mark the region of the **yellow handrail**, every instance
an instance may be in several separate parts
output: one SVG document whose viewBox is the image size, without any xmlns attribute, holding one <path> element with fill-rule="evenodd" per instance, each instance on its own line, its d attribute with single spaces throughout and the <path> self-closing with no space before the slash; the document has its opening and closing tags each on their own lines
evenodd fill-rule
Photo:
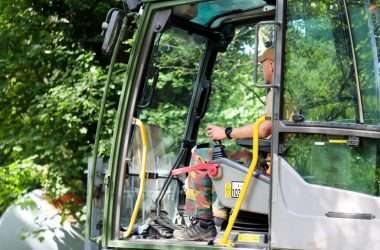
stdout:
<svg viewBox="0 0 380 250">
<path fill-rule="evenodd" d="M 127 231 L 123 232 L 123 238 L 126 238 L 130 236 L 133 231 L 138 212 L 141 202 L 143 198 L 145 185 L 146 168 L 147 148 L 148 148 L 145 128 L 142 122 L 138 119 L 134 118 L 133 123 L 139 127 L 140 129 L 142 140 L 143 145 L 142 166 L 140 173 L 140 186 L 138 195 L 133 212 L 131 218 L 128 229 Z"/>
<path fill-rule="evenodd" d="M 223 236 L 218 243 L 218 245 L 225 246 L 233 246 L 232 242 L 228 240 L 230 234 L 233 226 L 235 222 L 239 211 L 246 194 L 252 175 L 256 167 L 258 158 L 259 128 L 260 124 L 266 120 L 271 120 L 270 117 L 263 116 L 258 118 L 254 124 L 253 135 L 253 157 L 243 184 L 243 186 L 238 199 L 236 203 L 232 214 L 230 217 L 229 222 Z"/>
</svg>

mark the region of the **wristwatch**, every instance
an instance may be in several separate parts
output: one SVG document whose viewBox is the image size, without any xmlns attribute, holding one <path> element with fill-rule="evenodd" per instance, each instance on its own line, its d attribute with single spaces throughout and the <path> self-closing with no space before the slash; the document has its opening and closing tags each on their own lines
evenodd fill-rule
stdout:
<svg viewBox="0 0 380 250">
<path fill-rule="evenodd" d="M 232 139 L 230 135 L 233 129 L 232 127 L 228 127 L 225 129 L 225 133 L 228 139 Z"/>
</svg>

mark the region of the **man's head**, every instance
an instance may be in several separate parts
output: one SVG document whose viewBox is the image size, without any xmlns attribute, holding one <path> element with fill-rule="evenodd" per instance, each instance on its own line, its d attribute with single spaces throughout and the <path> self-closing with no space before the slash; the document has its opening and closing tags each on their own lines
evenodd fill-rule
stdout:
<svg viewBox="0 0 380 250">
<path fill-rule="evenodd" d="M 262 71 L 265 83 L 268 84 L 272 84 L 274 79 L 274 46 L 267 48 L 262 55 L 258 57 L 258 60 L 261 64 L 262 62 Z"/>
</svg>

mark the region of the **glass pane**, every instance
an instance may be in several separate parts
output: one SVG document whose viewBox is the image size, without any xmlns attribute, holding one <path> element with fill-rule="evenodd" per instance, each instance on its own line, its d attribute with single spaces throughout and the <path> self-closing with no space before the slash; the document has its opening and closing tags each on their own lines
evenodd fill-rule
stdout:
<svg viewBox="0 0 380 250">
<path fill-rule="evenodd" d="M 237 0 L 233 1 L 227 0 L 214 0 L 216 1 L 204 2 L 198 4 L 198 16 L 192 20 L 194 22 L 198 24 L 206 26 L 213 18 L 217 17 L 226 13 L 237 12 L 258 8 L 267 5 L 265 1 L 261 0 Z"/>
<path fill-rule="evenodd" d="M 378 140 L 373 139 L 359 138 L 360 143 L 358 147 L 347 145 L 348 137 L 327 137 L 326 135 L 314 134 L 285 134 L 283 137 L 283 144 L 290 146 L 288 150 L 283 156 L 302 177 L 308 183 L 326 186 L 363 193 L 376 196 L 380 196 L 380 146 Z"/>
<path fill-rule="evenodd" d="M 330 0 L 316 1 L 309 1 L 287 0 L 285 44 L 284 105 L 282 119 L 288 120 L 293 110 L 303 114 L 307 121 L 338 122 L 355 123 L 357 119 L 357 97 L 355 85 L 355 76 L 352 61 L 352 53 L 343 3 Z"/>
<path fill-rule="evenodd" d="M 360 83 L 362 97 L 364 116 L 366 124 L 380 125 L 380 83 L 379 74 L 380 38 L 380 5 L 379 1 L 349 1 L 348 6 L 350 21 L 355 48 L 355 51 Z"/>
<path fill-rule="evenodd" d="M 147 173 L 156 174 L 162 179 L 150 179 L 146 180 L 144 196 L 144 202 L 142 203 L 137 224 L 142 225 L 148 223 L 145 219 L 154 207 L 154 201 L 158 195 L 166 177 L 173 165 L 179 151 L 181 141 L 183 137 L 194 83 L 197 77 L 200 64 L 205 45 L 206 39 L 189 34 L 177 28 L 169 28 L 164 33 L 157 37 L 154 50 L 154 55 L 149 66 L 158 69 L 159 75 L 152 102 L 149 106 L 138 111 L 138 117 L 145 124 L 148 144 Z M 131 160 L 128 171 L 131 175 L 124 182 L 124 206 L 121 225 L 127 226 L 134 206 L 139 189 L 139 180 L 136 176 L 140 173 L 143 147 L 140 130 L 136 129 L 132 139 L 132 148 L 129 156 Z M 173 181 L 163 200 L 162 208 L 174 219 L 175 212 L 178 196 L 178 184 Z M 142 102 L 146 103 L 152 89 L 153 80 L 147 80 L 148 86 L 145 90 Z"/>
<path fill-rule="evenodd" d="M 166 179 L 151 180 L 153 179 L 146 179 L 145 182 L 145 187 L 143 200 L 142 200 L 136 223 L 139 227 L 138 228 L 138 232 L 139 234 L 147 227 L 148 223 L 149 214 L 153 212 L 155 207 L 155 201 Z M 140 178 L 136 176 L 130 176 L 128 179 L 124 180 L 123 198 L 123 208 L 121 211 L 121 226 L 127 229 L 129 225 L 131 215 L 132 215 L 140 187 Z M 173 181 L 170 185 L 162 201 L 161 206 L 162 210 L 168 213 L 173 218 L 176 213 L 176 206 L 172 204 L 177 204 L 178 198 L 179 187 L 177 183 Z"/>
<path fill-rule="evenodd" d="M 266 94 L 266 90 L 254 87 L 253 78 L 253 63 L 254 41 L 255 31 L 254 26 L 244 26 L 236 29 L 234 38 L 228 48 L 226 52 L 218 54 L 212 77 L 212 90 L 208 109 L 199 129 L 197 143 L 211 142 L 205 133 L 207 125 L 217 125 L 225 127 L 233 127 L 242 126 L 252 122 L 264 112 Z M 235 140 L 227 140 L 222 142 L 230 149 L 235 146 Z"/>
</svg>

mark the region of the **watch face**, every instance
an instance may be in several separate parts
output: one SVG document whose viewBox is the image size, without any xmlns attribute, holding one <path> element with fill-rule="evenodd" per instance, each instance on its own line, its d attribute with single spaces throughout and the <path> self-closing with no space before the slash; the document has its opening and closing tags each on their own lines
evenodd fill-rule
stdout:
<svg viewBox="0 0 380 250">
<path fill-rule="evenodd" d="M 225 133 L 228 138 L 231 139 L 230 134 L 232 132 L 232 128 L 230 127 L 228 127 L 225 129 Z"/>
</svg>

